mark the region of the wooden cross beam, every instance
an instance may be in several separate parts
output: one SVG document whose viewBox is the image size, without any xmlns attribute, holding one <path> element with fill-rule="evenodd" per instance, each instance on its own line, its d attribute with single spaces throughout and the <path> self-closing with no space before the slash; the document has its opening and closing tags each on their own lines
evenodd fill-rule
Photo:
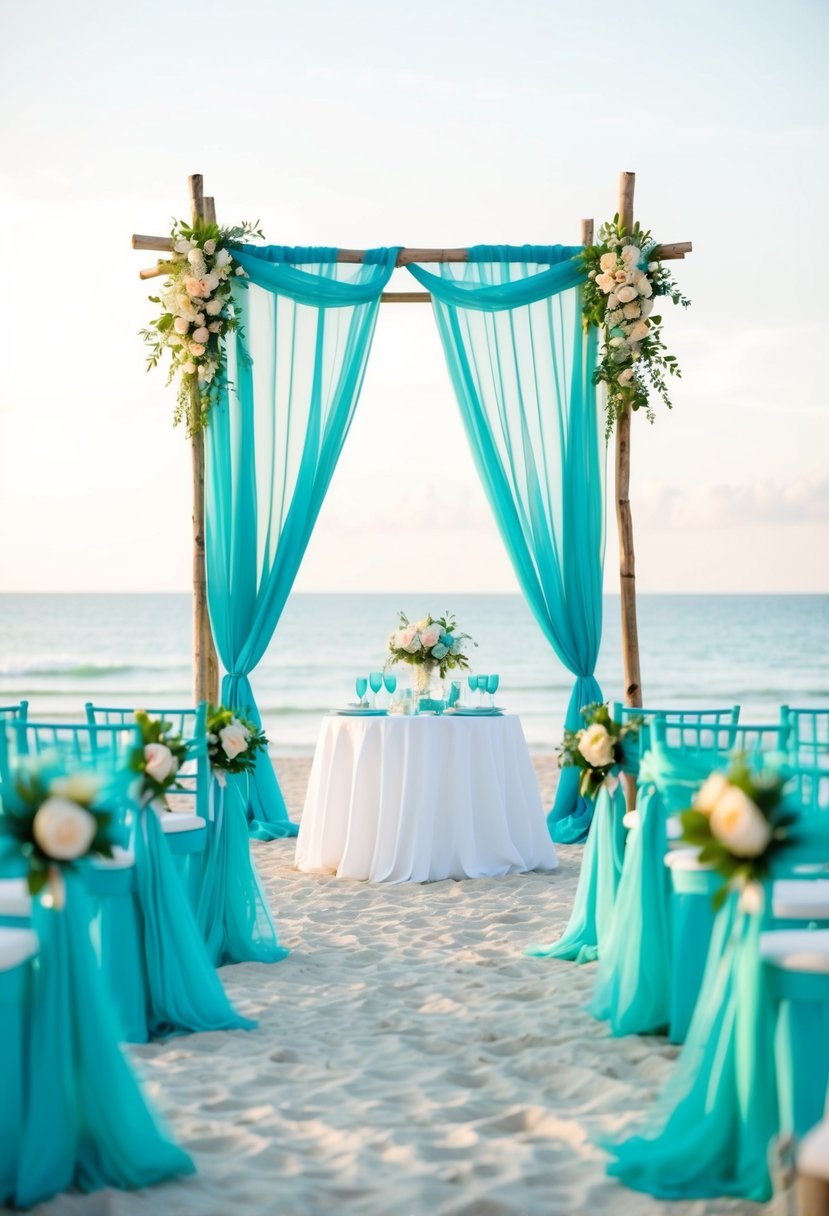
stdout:
<svg viewBox="0 0 829 1216">
<path fill-rule="evenodd" d="M 405 247 L 400 250 L 396 266 L 401 267 L 414 263 L 460 263 L 468 261 L 468 248 L 442 249 Z M 132 247 L 137 250 L 172 252 L 171 238 L 133 234 Z M 682 259 L 693 250 L 691 242 L 678 242 L 663 245 L 654 250 L 653 257 L 660 260 L 673 260 Z M 390 292 L 382 292 L 381 303 L 429 303 L 432 298 L 429 292 Z M 359 264 L 365 260 L 366 250 L 338 249 L 337 262 Z M 143 281 L 166 274 L 169 265 L 161 259 L 157 265 L 140 271 L 139 276 Z M 592 221 L 582 221 L 582 233 L 585 224 L 590 223 L 592 233 Z M 590 241 L 581 240 L 583 244 L 592 243 L 592 235 Z"/>
</svg>

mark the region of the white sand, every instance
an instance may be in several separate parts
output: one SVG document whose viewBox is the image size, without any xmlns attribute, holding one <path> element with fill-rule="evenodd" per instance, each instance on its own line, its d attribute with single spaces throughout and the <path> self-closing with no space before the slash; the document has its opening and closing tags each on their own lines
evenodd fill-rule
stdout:
<svg viewBox="0 0 829 1216">
<path fill-rule="evenodd" d="M 173 1216 L 255 1216 L 546 1216 L 759 1213 L 758 1206 L 727 1201 L 663 1204 L 627 1190 L 605 1176 L 603 1155 L 591 1143 L 598 1134 L 615 1129 L 641 1112 L 670 1070 L 677 1050 L 654 1038 L 614 1039 L 582 1010 L 592 988 L 594 968 L 523 957 L 525 945 L 557 938 L 566 923 L 576 885 L 581 849 L 562 848 L 556 874 L 390 887 L 301 874 L 292 869 L 293 841 L 254 846 L 290 959 L 276 966 L 241 965 L 221 971 L 230 995 L 242 1010 L 261 1019 L 258 1031 L 195 1035 L 133 1049 L 133 1057 L 174 1134 L 196 1159 L 198 1176 L 139 1193 L 61 1197 L 34 1210 L 54 1216 Z M 292 816 L 301 810 L 310 761 L 277 762 Z M 556 772 L 551 758 L 536 762 L 546 803 L 551 797 Z"/>
</svg>

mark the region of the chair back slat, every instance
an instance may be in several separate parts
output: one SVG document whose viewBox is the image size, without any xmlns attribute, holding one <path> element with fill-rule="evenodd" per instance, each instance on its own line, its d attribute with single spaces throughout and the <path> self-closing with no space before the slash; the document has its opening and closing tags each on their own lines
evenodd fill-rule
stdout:
<svg viewBox="0 0 829 1216">
<path fill-rule="evenodd" d="M 179 733 L 188 746 L 188 756 L 176 775 L 179 788 L 171 792 L 176 800 L 185 798 L 193 800 L 195 812 L 204 818 L 208 817 L 209 792 L 208 787 L 209 770 L 207 750 L 206 723 L 207 706 L 204 701 L 194 708 L 168 708 L 148 707 L 143 710 L 152 718 L 158 718 L 170 723 L 170 733 Z M 87 721 L 91 726 L 97 723 L 112 726 L 134 724 L 135 709 L 130 707 L 101 706 L 88 702 L 85 706 Z"/>
<path fill-rule="evenodd" d="M 817 768 L 829 768 L 829 708 L 793 708 L 783 705 L 780 711 L 780 726 L 788 726 L 790 731 L 789 740 L 789 755 L 792 763 Z"/>
<path fill-rule="evenodd" d="M 624 723 L 632 718 L 641 717 L 645 719 L 640 735 L 639 751 L 641 756 L 645 755 L 651 744 L 651 725 L 658 718 L 671 725 L 679 728 L 686 725 L 693 728 L 705 729 L 711 733 L 698 736 L 698 742 L 701 740 L 714 749 L 717 741 L 716 732 L 718 728 L 736 725 L 739 719 L 740 705 L 720 708 L 690 709 L 663 709 L 631 707 L 615 701 L 610 708 L 611 717 L 616 721 Z"/>
<path fill-rule="evenodd" d="M 772 753 L 786 753 L 788 738 L 788 730 L 785 726 L 762 724 L 758 725 L 731 722 L 715 723 L 682 721 L 673 723 L 662 716 L 657 716 L 651 723 L 653 738 L 660 746 L 689 757 L 711 758 L 712 764 L 738 752 L 746 753 L 751 761 L 757 761 L 760 757 Z"/>
</svg>

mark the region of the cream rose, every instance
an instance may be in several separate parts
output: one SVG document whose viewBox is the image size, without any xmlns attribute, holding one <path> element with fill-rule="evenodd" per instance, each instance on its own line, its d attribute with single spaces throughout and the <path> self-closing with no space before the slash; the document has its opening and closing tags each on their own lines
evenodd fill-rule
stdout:
<svg viewBox="0 0 829 1216">
<path fill-rule="evenodd" d="M 146 745 L 144 749 L 145 761 L 145 774 L 161 784 L 169 779 L 176 772 L 178 765 L 170 750 L 166 745 L 159 743 L 151 743 Z"/>
<path fill-rule="evenodd" d="M 195 298 L 199 298 L 204 294 L 201 279 L 194 277 L 188 277 L 185 282 L 185 288 L 189 296 Z"/>
<path fill-rule="evenodd" d="M 197 369 L 195 364 L 191 361 L 188 361 L 181 364 L 181 367 L 184 373 L 189 374 L 195 374 Z"/>
<path fill-rule="evenodd" d="M 249 733 L 245 727 L 237 720 L 233 718 L 232 722 L 219 731 L 219 737 L 223 749 L 227 757 L 231 760 L 248 749 Z"/>
<path fill-rule="evenodd" d="M 203 325 L 193 331 L 192 338 L 195 342 L 203 344 L 207 342 L 209 338 L 209 330 Z"/>
<path fill-rule="evenodd" d="M 654 307 L 654 303 L 652 299 L 642 299 L 640 302 L 640 312 L 642 317 L 645 318 L 649 317 L 652 312 Z"/>
<path fill-rule="evenodd" d="M 584 730 L 577 748 L 592 767 L 603 767 L 613 763 L 614 753 L 614 747 L 612 738 L 606 728 L 599 723 L 594 723 Z"/>
<path fill-rule="evenodd" d="M 631 285 L 625 284 L 616 292 L 619 302 L 624 305 L 630 303 L 637 298 L 637 290 Z"/>
<path fill-rule="evenodd" d="M 604 273 L 597 276 L 596 280 L 596 284 L 607 294 L 614 288 L 616 280 L 612 274 L 608 273 Z"/>
<path fill-rule="evenodd" d="M 646 320 L 641 320 L 634 324 L 631 328 L 628 335 L 630 341 L 638 342 L 643 340 L 647 337 L 649 330 L 649 322 Z"/>
<path fill-rule="evenodd" d="M 623 386 L 626 386 L 631 380 L 633 376 L 633 368 L 629 367 L 621 371 L 618 377 L 618 383 Z"/>
<path fill-rule="evenodd" d="M 193 357 L 201 357 L 205 352 L 205 345 L 198 343 L 192 343 L 190 346 L 190 352 Z"/>
<path fill-rule="evenodd" d="M 638 291 L 640 295 L 647 298 L 652 296 L 653 290 L 651 283 L 647 277 L 643 276 L 638 285 Z"/>
<path fill-rule="evenodd" d="M 174 328 L 177 334 L 182 335 L 187 334 L 190 326 L 190 324 L 188 320 L 182 317 L 176 317 L 174 321 Z"/>
<path fill-rule="evenodd" d="M 229 265 L 232 259 L 230 254 L 227 249 L 221 248 L 216 254 L 214 261 L 214 265 L 220 267 Z"/>
<path fill-rule="evenodd" d="M 636 302 L 632 302 L 624 305 L 623 312 L 624 319 L 629 320 L 634 320 L 640 317 L 640 305 Z"/>
<path fill-rule="evenodd" d="M 221 312 L 223 305 L 222 300 L 218 298 L 214 298 L 207 303 L 205 307 L 205 312 L 211 316 L 216 316 Z"/>
<path fill-rule="evenodd" d="M 67 798 L 55 796 L 45 800 L 34 817 L 32 827 L 34 838 L 41 850 L 48 856 L 57 860 L 73 860 L 87 853 L 97 830 L 97 823 L 93 815 Z"/>
<path fill-rule="evenodd" d="M 211 293 L 218 287 L 220 280 L 218 276 L 212 273 L 206 273 L 202 279 L 202 285 L 204 289 L 204 294 L 208 295 Z"/>
<path fill-rule="evenodd" d="M 722 773 L 712 773 L 703 784 L 693 799 L 692 805 L 694 809 L 706 815 L 710 815 L 724 794 L 732 788 L 730 784 Z"/>
<path fill-rule="evenodd" d="M 754 802 L 739 787 L 731 785 L 718 800 L 710 815 L 710 826 L 712 834 L 726 846 L 735 856 L 748 858 L 758 856 L 764 852 L 771 839 L 771 825 Z"/>
<path fill-rule="evenodd" d="M 212 238 L 205 241 L 204 246 L 204 252 L 209 255 L 213 255 L 216 249 L 216 241 Z"/>
<path fill-rule="evenodd" d="M 620 254 L 622 261 L 629 265 L 636 265 L 640 257 L 640 251 L 638 247 L 632 245 L 628 245 L 623 247 Z"/>
<path fill-rule="evenodd" d="M 601 256 L 599 264 L 601 271 L 607 273 L 615 272 L 617 261 L 616 254 L 612 252 L 607 252 Z"/>
</svg>

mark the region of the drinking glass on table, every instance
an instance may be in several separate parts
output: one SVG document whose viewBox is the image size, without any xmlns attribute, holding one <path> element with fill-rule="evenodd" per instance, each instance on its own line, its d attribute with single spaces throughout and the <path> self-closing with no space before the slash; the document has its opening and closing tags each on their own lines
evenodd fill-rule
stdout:
<svg viewBox="0 0 829 1216">
<path fill-rule="evenodd" d="M 383 673 L 379 671 L 374 671 L 369 673 L 369 686 L 372 692 L 372 708 L 376 708 L 376 695 L 383 687 Z"/>
<path fill-rule="evenodd" d="M 491 674 L 487 676 L 486 686 L 486 690 L 490 697 L 490 707 L 494 709 L 494 694 L 496 693 L 499 686 L 499 674 Z"/>
<path fill-rule="evenodd" d="M 474 694 L 478 686 L 478 676 L 471 674 L 467 676 L 467 682 L 470 693 Z M 470 706 L 472 703 L 472 698 L 470 698 Z"/>
<path fill-rule="evenodd" d="M 383 683 L 387 693 L 389 694 L 389 702 L 391 707 L 393 696 L 397 688 L 397 678 L 396 674 L 389 672 L 383 674 Z"/>
<path fill-rule="evenodd" d="M 490 677 L 486 674 L 479 674 L 477 678 L 477 689 L 480 696 L 479 707 L 484 708 L 484 699 L 487 688 L 488 681 Z"/>
<path fill-rule="evenodd" d="M 355 681 L 355 690 L 358 697 L 358 701 L 361 708 L 364 704 L 364 700 L 368 686 L 368 680 L 364 677 L 358 677 Z"/>
<path fill-rule="evenodd" d="M 460 698 L 461 688 L 461 684 L 459 680 L 452 680 L 449 686 L 447 703 L 449 708 L 454 708 L 457 704 Z"/>
</svg>

